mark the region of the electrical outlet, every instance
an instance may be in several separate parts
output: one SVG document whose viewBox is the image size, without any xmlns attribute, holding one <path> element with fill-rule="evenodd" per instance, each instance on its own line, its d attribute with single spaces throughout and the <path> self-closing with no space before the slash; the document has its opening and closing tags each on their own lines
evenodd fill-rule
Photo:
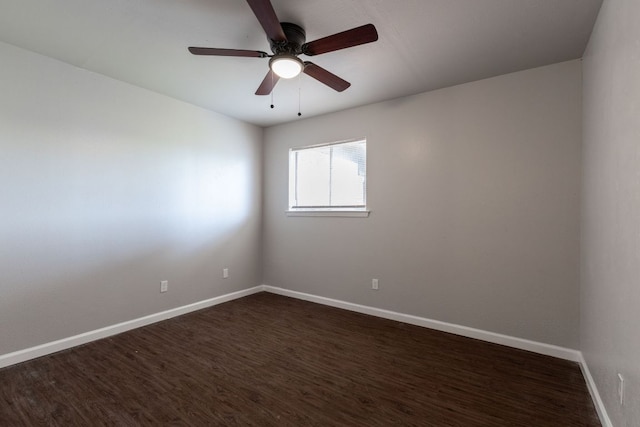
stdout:
<svg viewBox="0 0 640 427">
<path fill-rule="evenodd" d="M 223 279 L 225 279 L 229 277 L 229 269 L 227 268 L 223 268 Z"/>
<path fill-rule="evenodd" d="M 617 374 L 618 382 L 618 397 L 620 406 L 624 405 L 624 377 L 619 373 Z"/>
<path fill-rule="evenodd" d="M 374 290 L 378 290 L 379 288 L 379 283 L 378 279 L 372 279 L 372 284 L 371 288 Z"/>
<path fill-rule="evenodd" d="M 164 280 L 166 281 L 161 281 L 160 286 L 160 292 L 163 293 L 168 291 L 168 281 Z"/>
</svg>

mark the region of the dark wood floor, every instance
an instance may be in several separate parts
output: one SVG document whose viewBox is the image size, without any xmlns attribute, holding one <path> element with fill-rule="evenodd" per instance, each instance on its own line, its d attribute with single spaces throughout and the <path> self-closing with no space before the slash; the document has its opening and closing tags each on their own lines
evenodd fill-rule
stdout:
<svg viewBox="0 0 640 427">
<path fill-rule="evenodd" d="M 0 370 L 0 426 L 136 426 L 141 425 L 214 426 L 600 426 L 578 364 L 484 342 L 270 294 L 261 293 Z"/>
</svg>

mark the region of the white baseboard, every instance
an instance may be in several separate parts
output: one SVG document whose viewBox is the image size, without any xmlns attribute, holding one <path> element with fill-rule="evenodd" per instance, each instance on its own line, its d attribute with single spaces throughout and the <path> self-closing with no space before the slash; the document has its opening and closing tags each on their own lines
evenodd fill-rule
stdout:
<svg viewBox="0 0 640 427">
<path fill-rule="evenodd" d="M 516 348 L 573 361 L 586 365 L 579 351 L 468 327 L 430 319 L 357 304 L 266 285 L 261 285 L 255 287 L 223 295 L 106 327 L 0 356 L 0 368 L 8 366 L 83 344 L 194 311 L 213 306 L 259 292 L 264 291 L 361 313 L 415 325 Z"/>
<path fill-rule="evenodd" d="M 227 294 L 146 316 L 33 347 L 0 356 L 0 368 L 9 366 L 84 344 L 154 323 L 257 293 L 263 291 L 379 317 L 455 334 L 572 361 L 579 363 L 587 385 L 603 427 L 613 427 L 588 366 L 580 351 L 542 343 L 468 327 L 411 315 L 314 295 L 261 284 L 255 287 Z"/>
<path fill-rule="evenodd" d="M 262 285 L 251 288 L 227 294 L 157 313 L 95 330 L 11 353 L 0 355 L 0 368 L 2 368 L 66 349 L 120 333 L 202 309 L 247 296 L 264 290 Z"/>
<path fill-rule="evenodd" d="M 580 366 L 595 407 L 603 427 L 613 427 L 613 423 L 611 421 L 609 417 L 594 380 L 591 374 L 585 359 L 581 352 L 580 357 Z"/>
<path fill-rule="evenodd" d="M 584 357 L 580 351 L 491 332 L 454 324 L 362 305 L 290 290 L 266 285 L 262 285 L 264 291 L 361 313 L 424 327 L 476 339 L 555 357 L 579 363 L 582 372 L 599 417 L 603 427 L 613 427 L 597 388 Z"/>
<path fill-rule="evenodd" d="M 542 354 L 576 362 L 580 361 L 581 355 L 579 351 L 553 345 L 541 343 L 524 339 L 468 327 L 430 319 L 357 304 L 271 286 L 264 285 L 263 289 L 268 292 L 335 307 L 419 326 L 498 344 Z"/>
</svg>

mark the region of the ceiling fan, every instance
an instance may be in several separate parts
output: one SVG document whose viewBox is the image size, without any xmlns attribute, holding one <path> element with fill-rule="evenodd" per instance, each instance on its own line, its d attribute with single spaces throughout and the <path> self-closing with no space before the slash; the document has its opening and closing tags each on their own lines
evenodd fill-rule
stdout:
<svg viewBox="0 0 640 427">
<path fill-rule="evenodd" d="M 265 31 L 271 47 L 272 55 L 262 51 L 198 47 L 189 47 L 188 50 L 195 55 L 206 55 L 244 57 L 269 58 L 269 71 L 255 93 L 257 95 L 269 95 L 280 78 L 293 78 L 302 72 L 339 92 L 346 90 L 351 84 L 323 68 L 309 61 L 303 61 L 297 57 L 303 55 L 312 56 L 373 42 L 379 39 L 375 26 L 371 24 L 361 26 L 307 43 L 305 30 L 296 24 L 284 22 L 280 23 L 276 15 L 270 0 L 246 0 Z"/>
</svg>

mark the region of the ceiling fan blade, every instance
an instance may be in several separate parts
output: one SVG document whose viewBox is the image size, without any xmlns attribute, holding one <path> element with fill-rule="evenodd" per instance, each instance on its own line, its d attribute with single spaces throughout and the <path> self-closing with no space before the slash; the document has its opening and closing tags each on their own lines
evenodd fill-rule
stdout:
<svg viewBox="0 0 640 427">
<path fill-rule="evenodd" d="M 303 72 L 308 75 L 339 92 L 343 91 L 350 87 L 350 83 L 321 67 L 313 63 L 309 62 L 305 62 L 305 67 Z"/>
<path fill-rule="evenodd" d="M 272 71 L 270 69 L 269 71 L 263 80 L 259 87 L 255 93 L 257 95 L 269 95 L 272 91 L 278 81 L 281 78 Z"/>
<path fill-rule="evenodd" d="M 224 56 L 247 57 L 254 57 L 263 58 L 269 56 L 266 52 L 258 51 L 245 50 L 231 49 L 211 48 L 201 47 L 189 47 L 188 49 L 192 54 L 197 55 L 205 55 Z"/>
<path fill-rule="evenodd" d="M 302 46 L 302 52 L 309 56 L 317 55 L 338 50 L 373 42 L 378 40 L 378 34 L 374 24 L 366 24 L 366 25 L 348 30 L 307 43 Z"/>
<path fill-rule="evenodd" d="M 247 2 L 263 28 L 268 38 L 275 41 L 287 41 L 285 34 L 274 10 L 270 0 L 247 0 Z"/>
</svg>

